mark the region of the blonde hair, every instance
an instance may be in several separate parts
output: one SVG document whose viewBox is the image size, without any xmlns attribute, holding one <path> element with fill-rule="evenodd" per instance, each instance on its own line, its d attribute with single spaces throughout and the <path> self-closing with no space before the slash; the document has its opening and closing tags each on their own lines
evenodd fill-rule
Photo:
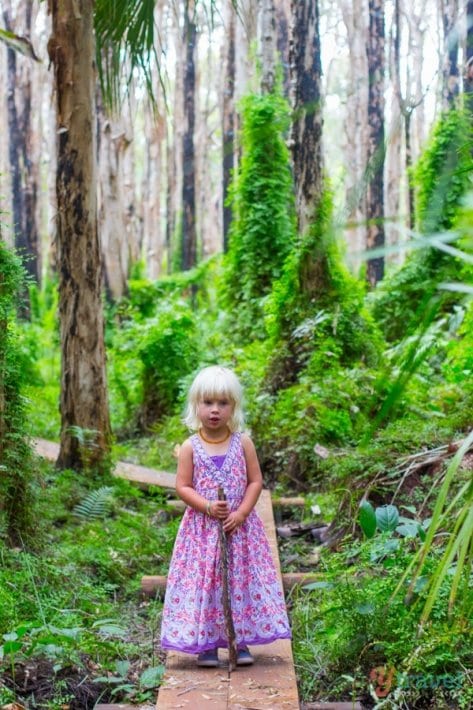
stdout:
<svg viewBox="0 0 473 710">
<path fill-rule="evenodd" d="M 219 366 L 210 366 L 201 370 L 195 378 L 189 390 L 186 410 L 183 422 L 190 430 L 197 430 L 201 425 L 197 412 L 197 405 L 205 399 L 215 397 L 219 398 L 224 397 L 229 399 L 233 405 L 233 412 L 228 424 L 230 431 L 241 431 L 244 423 L 244 416 L 242 406 L 243 394 L 241 384 L 233 371 L 225 367 Z"/>
</svg>

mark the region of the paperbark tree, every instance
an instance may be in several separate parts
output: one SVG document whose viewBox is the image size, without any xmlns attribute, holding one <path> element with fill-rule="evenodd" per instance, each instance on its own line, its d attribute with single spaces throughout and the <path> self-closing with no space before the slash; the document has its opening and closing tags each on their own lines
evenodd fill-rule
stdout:
<svg viewBox="0 0 473 710">
<path fill-rule="evenodd" d="M 260 43 L 262 75 L 261 82 L 261 89 L 263 93 L 268 93 L 273 92 L 275 81 L 276 43 L 276 34 L 275 11 L 274 0 L 260 0 L 261 5 L 260 10 Z"/>
<path fill-rule="evenodd" d="M 54 67 L 58 142 L 56 190 L 57 198 L 57 234 L 61 347 L 61 436 L 58 466 L 78 468 L 83 465 L 81 446 L 71 427 L 93 432 L 94 445 L 87 455 L 92 463 L 100 463 L 108 453 L 110 442 L 110 426 L 107 397 L 104 340 L 104 328 L 101 298 L 101 256 L 97 226 L 96 177 L 95 92 L 93 10 L 94 0 L 82 0 L 79 13 L 75 0 L 48 0 L 52 19 L 52 34 L 48 43 L 49 58 Z"/>
<path fill-rule="evenodd" d="M 346 139 L 345 161 L 346 167 L 346 208 L 348 224 L 346 236 L 350 250 L 360 251 L 364 248 L 365 238 L 365 230 L 362 226 L 365 214 L 365 176 L 367 148 L 368 98 L 366 36 L 368 28 L 367 7 L 364 0 L 343 0 L 341 7 L 343 20 L 346 27 L 349 57 L 346 115 L 344 123 Z"/>
<path fill-rule="evenodd" d="M 41 261 L 38 226 L 36 217 L 38 176 L 33 154 L 32 101 L 32 82 L 31 59 L 18 54 L 13 48 L 7 48 L 7 91 L 8 143 L 11 180 L 12 214 L 15 246 L 24 258 L 25 267 L 29 275 L 39 284 L 41 274 Z M 3 19 L 7 30 L 27 37 L 31 35 L 33 7 L 33 0 L 22 0 L 13 11 L 11 0 L 3 0 Z"/>
<path fill-rule="evenodd" d="M 226 202 L 232 174 L 235 164 L 234 156 L 235 144 L 235 123 L 236 119 L 235 112 L 235 47 L 236 13 L 231 0 L 227 0 L 226 4 L 225 33 L 227 40 L 225 48 L 222 106 L 222 177 L 223 241 L 223 249 L 227 252 L 228 242 L 228 234 L 231 221 L 232 209 Z"/>
<path fill-rule="evenodd" d="M 442 102 L 443 108 L 447 109 L 453 106 L 459 93 L 459 77 L 458 54 L 459 44 L 458 21 L 459 11 L 458 0 L 442 0 L 441 6 L 444 40 L 444 60 L 442 72 Z"/>
<path fill-rule="evenodd" d="M 304 3 L 293 0 L 291 4 L 292 16 L 292 31 L 290 45 L 290 62 L 291 82 L 293 89 L 293 109 L 294 115 L 291 140 L 294 174 L 297 216 L 299 232 L 303 234 L 309 224 L 315 217 L 315 210 L 321 196 L 322 188 L 322 150 L 321 67 L 321 54 L 319 30 L 319 13 L 318 0 L 308 0 Z"/>
<path fill-rule="evenodd" d="M 197 32 L 194 0 L 185 0 L 184 7 L 184 23 L 183 36 L 186 55 L 183 86 L 184 90 L 184 128 L 182 161 L 183 159 L 182 210 L 182 270 L 191 269 L 197 262 L 197 236 L 195 220 L 195 154 L 194 139 L 195 117 L 195 83 L 196 79 L 195 66 Z"/>
<path fill-rule="evenodd" d="M 464 81 L 464 86 L 465 100 L 471 112 L 473 112 L 473 0 L 467 0 L 466 5 L 466 20 L 467 24 L 466 35 L 466 43 Z"/>
<path fill-rule="evenodd" d="M 385 101 L 384 97 L 385 87 L 384 75 L 385 67 L 384 49 L 385 45 L 384 0 L 369 0 L 369 28 L 367 46 L 368 72 L 368 141 L 366 206 L 367 226 L 366 245 L 368 249 L 383 246 L 385 241 L 384 224 L 384 164 L 385 150 L 384 111 Z M 368 261 L 367 268 L 367 277 L 372 286 L 383 277 L 384 269 L 384 257 L 376 257 Z"/>
</svg>

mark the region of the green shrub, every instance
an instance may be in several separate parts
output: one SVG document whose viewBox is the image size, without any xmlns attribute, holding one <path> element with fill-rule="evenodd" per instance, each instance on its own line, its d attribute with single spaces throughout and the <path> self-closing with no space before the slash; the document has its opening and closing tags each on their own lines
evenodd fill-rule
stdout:
<svg viewBox="0 0 473 710">
<path fill-rule="evenodd" d="M 26 423 L 25 404 L 22 394 L 22 388 L 27 376 L 27 369 L 23 369 L 18 342 L 13 326 L 20 293 L 24 291 L 25 271 L 19 258 L 0 240 L 0 494 L 0 529 L 4 527 L 9 542 L 13 545 L 32 544 L 38 535 L 36 513 L 37 483 Z"/>
</svg>

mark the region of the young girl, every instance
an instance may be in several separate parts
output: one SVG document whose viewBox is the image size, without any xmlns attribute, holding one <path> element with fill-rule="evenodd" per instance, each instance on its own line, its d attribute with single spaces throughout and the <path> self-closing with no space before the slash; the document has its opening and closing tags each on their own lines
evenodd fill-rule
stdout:
<svg viewBox="0 0 473 710">
<path fill-rule="evenodd" d="M 204 369 L 198 374 L 190 388 L 185 422 L 190 429 L 198 431 L 184 442 L 179 453 L 176 483 L 176 492 L 188 505 L 178 531 L 168 576 L 162 621 L 161 642 L 162 649 L 171 649 L 198 655 L 198 666 L 218 666 L 217 648 L 228 647 L 222 600 L 222 574 L 220 562 L 219 529 L 221 524 L 227 534 L 231 607 L 238 649 L 237 665 L 249 665 L 254 662 L 246 644 L 263 644 L 291 636 L 284 598 L 262 523 L 254 508 L 262 488 L 262 477 L 254 445 L 249 437 L 243 433 L 242 390 L 236 375 L 228 368 L 212 366 Z M 224 487 L 226 501 L 218 501 L 218 486 Z"/>
</svg>

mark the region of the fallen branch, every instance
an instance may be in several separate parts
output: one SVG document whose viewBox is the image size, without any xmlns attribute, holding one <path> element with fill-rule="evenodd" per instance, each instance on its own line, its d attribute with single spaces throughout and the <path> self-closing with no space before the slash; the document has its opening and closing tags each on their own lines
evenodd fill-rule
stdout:
<svg viewBox="0 0 473 710">
<path fill-rule="evenodd" d="M 222 595 L 223 610 L 224 612 L 229 654 L 229 672 L 236 668 L 237 654 L 237 649 L 236 638 L 233 621 L 231 607 L 231 598 L 229 580 L 227 536 L 223 528 L 223 523 L 221 520 L 219 533 L 221 552 L 221 561 L 223 586 Z M 218 500 L 226 500 L 225 494 L 222 487 L 218 487 Z"/>
</svg>

